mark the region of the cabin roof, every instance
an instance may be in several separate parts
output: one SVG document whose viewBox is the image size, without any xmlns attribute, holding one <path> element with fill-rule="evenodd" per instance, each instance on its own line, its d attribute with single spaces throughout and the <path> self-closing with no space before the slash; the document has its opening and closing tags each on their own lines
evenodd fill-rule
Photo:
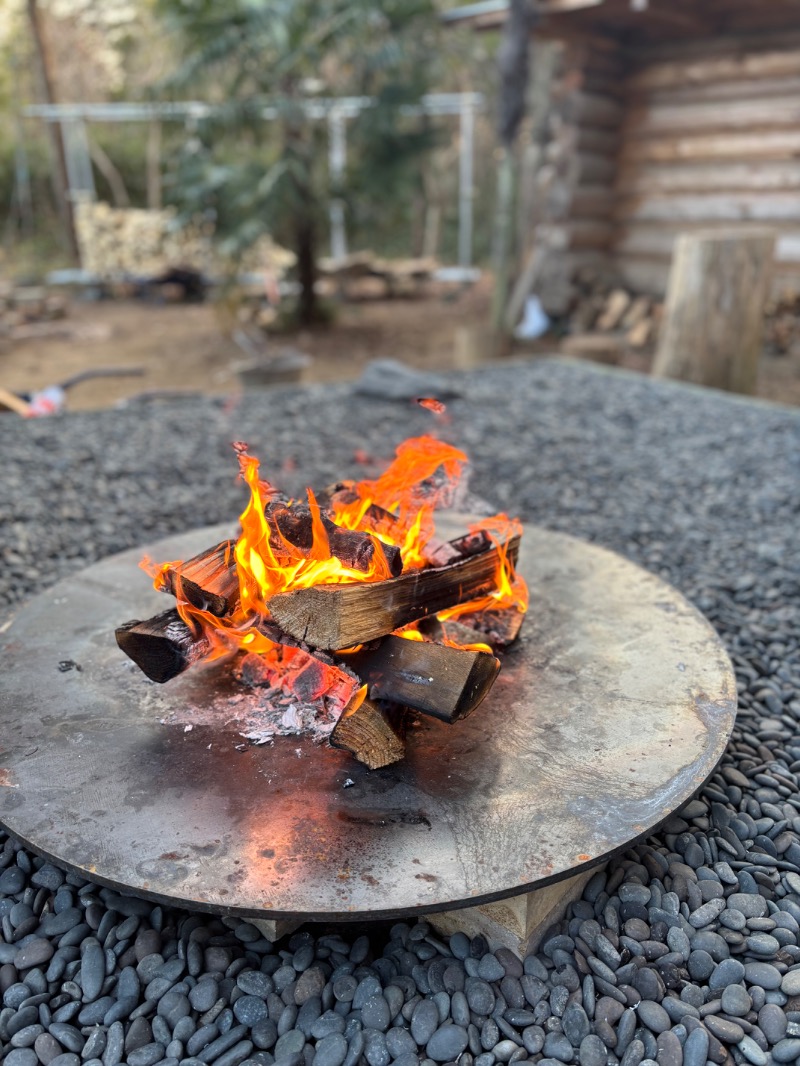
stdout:
<svg viewBox="0 0 800 1066">
<path fill-rule="evenodd" d="M 556 37 L 606 36 L 617 39 L 622 43 L 645 43 L 655 45 L 673 41 L 719 38 L 734 34 L 779 32 L 800 27 L 800 0 L 703 0 L 702 5 L 693 0 L 539 0 L 538 6 L 541 16 L 536 32 L 542 35 Z M 507 17 L 508 0 L 482 0 L 443 12 L 443 22 L 450 24 L 466 23 L 480 30 L 496 29 L 503 25 Z"/>
</svg>

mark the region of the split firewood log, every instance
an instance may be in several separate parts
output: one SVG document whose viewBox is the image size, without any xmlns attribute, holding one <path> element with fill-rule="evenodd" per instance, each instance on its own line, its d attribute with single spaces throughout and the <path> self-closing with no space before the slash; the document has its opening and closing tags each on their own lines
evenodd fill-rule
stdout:
<svg viewBox="0 0 800 1066">
<path fill-rule="evenodd" d="M 387 700 L 410 707 L 449 723 L 465 718 L 481 703 L 491 688 L 500 668 L 500 661 L 490 652 L 460 649 L 428 641 L 413 640 L 397 636 L 387 636 L 375 649 L 366 649 L 342 659 L 367 685 L 369 698 Z"/>
<path fill-rule="evenodd" d="M 330 742 L 332 747 L 347 751 L 371 770 L 379 769 L 401 760 L 405 754 L 405 745 L 401 735 L 403 710 L 399 708 L 386 708 L 368 697 L 361 699 L 359 693 L 353 700 L 353 707 L 346 709 L 331 733 Z"/>
<path fill-rule="evenodd" d="M 497 574 L 502 562 L 499 547 L 495 547 L 445 567 L 410 571 L 387 581 L 350 584 L 322 584 L 274 596 L 268 603 L 270 614 L 277 625 L 296 639 L 326 650 L 336 650 L 372 641 L 416 620 L 485 595 L 496 587 Z M 515 565 L 520 541 L 518 536 L 510 539 L 504 547 L 510 564 Z"/>
</svg>

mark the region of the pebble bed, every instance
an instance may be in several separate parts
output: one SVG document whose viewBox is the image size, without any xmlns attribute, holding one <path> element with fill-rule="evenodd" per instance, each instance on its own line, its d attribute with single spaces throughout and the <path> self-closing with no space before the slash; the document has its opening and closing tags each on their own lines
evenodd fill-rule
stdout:
<svg viewBox="0 0 800 1066">
<path fill-rule="evenodd" d="M 497 506 L 611 547 L 674 583 L 708 615 L 725 639 L 737 674 L 741 710 L 731 744 L 708 785 L 654 835 L 597 873 L 536 953 L 522 960 L 459 932 L 444 942 L 425 922 L 378 926 L 359 936 L 346 927 L 304 930 L 272 946 L 247 922 L 164 908 L 98 887 L 38 859 L 9 838 L 0 837 L 0 1058 L 5 1066 L 252 1066 L 412 1066 L 454 1062 L 474 1066 L 521 1062 L 679 1066 L 800 1062 L 800 581 L 800 418 L 796 411 L 584 367 L 541 363 L 494 368 L 448 379 L 463 395 L 449 405 L 452 421 L 441 433 L 466 446 L 477 465 L 472 487 Z M 250 396 L 238 406 L 210 400 L 68 416 L 28 423 L 0 418 L 0 601 L 6 618 L 18 601 L 112 551 L 238 513 L 243 497 L 227 441 L 244 437 L 288 490 L 375 471 L 369 459 L 387 457 L 403 434 L 428 430 L 432 416 L 401 403 L 368 402 L 339 386 Z"/>
</svg>

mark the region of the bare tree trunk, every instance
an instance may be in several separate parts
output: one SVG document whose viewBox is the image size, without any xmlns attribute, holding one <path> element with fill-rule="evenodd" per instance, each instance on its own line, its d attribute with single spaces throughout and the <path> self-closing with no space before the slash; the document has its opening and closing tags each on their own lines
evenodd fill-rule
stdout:
<svg viewBox="0 0 800 1066">
<path fill-rule="evenodd" d="M 76 235 L 72 205 L 68 193 L 69 185 L 62 131 L 59 123 L 47 122 L 53 157 L 53 168 L 52 172 L 56 202 L 62 222 L 70 255 L 75 264 L 80 262 L 80 254 Z M 57 103 L 49 56 L 42 30 L 40 15 L 36 0 L 27 0 L 27 13 L 36 56 L 42 100 L 46 104 L 53 104 Z"/>
<path fill-rule="evenodd" d="M 317 273 L 316 268 L 316 242 L 313 222 L 303 219 L 298 222 L 296 234 L 297 275 L 300 288 L 298 303 L 298 322 L 303 325 L 313 325 L 319 320 L 318 303 L 315 289 Z"/>
</svg>

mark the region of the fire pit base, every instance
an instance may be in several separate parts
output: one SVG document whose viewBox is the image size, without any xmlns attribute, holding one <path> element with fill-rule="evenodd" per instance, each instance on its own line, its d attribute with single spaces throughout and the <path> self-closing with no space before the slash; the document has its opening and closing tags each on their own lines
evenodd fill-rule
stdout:
<svg viewBox="0 0 800 1066">
<path fill-rule="evenodd" d="M 578 898 L 589 880 L 600 868 L 591 868 L 576 875 L 532 891 L 480 906 L 463 908 L 426 915 L 426 920 L 444 937 L 460 931 L 471 937 L 484 935 L 492 951 L 501 946 L 509 948 L 521 957 L 537 949 L 546 931 L 562 918 L 569 904 Z M 304 923 L 300 921 L 251 918 L 251 922 L 271 944 L 293 932 Z"/>
<path fill-rule="evenodd" d="M 493 950 L 501 946 L 507 947 L 522 957 L 537 949 L 546 931 L 563 917 L 569 904 L 580 897 L 584 887 L 597 869 L 589 869 L 560 881 L 526 893 L 476 907 L 471 907 L 428 915 L 426 920 L 441 934 L 448 936 L 460 930 L 471 937 L 482 934 Z"/>
<path fill-rule="evenodd" d="M 136 566 L 144 550 L 124 552 L 63 581 L 23 608 L 0 637 L 3 674 L 0 680 L 0 821 L 12 834 L 51 860 L 106 885 L 163 902 L 279 923 L 348 920 L 449 913 L 444 920 L 461 929 L 477 909 L 481 921 L 500 915 L 522 944 L 549 894 L 524 895 L 584 873 L 641 838 L 686 801 L 712 772 L 727 743 L 735 717 L 736 685 L 730 664 L 713 629 L 674 589 L 614 554 L 566 536 L 530 527 L 524 532 L 519 566 L 531 589 L 531 608 L 520 641 L 510 650 L 489 698 L 468 718 L 452 726 L 429 718 L 409 731 L 406 760 L 373 773 L 325 744 L 290 735 L 257 746 L 242 736 L 240 709 L 251 698 L 223 662 L 195 668 L 163 686 L 148 682 L 115 645 L 114 628 L 130 616 L 147 617 L 169 603 L 149 588 Z M 187 558 L 231 531 L 219 527 L 172 538 L 146 548 L 154 559 Z"/>
</svg>

